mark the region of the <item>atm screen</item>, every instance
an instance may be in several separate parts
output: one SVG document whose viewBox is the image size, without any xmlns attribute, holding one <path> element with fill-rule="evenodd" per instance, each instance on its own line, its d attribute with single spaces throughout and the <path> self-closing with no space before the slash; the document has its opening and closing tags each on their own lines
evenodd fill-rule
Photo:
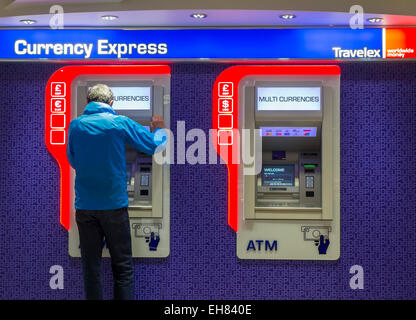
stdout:
<svg viewBox="0 0 416 320">
<path fill-rule="evenodd" d="M 113 106 L 112 106 L 114 110 L 151 110 L 151 87 L 110 87 L 114 95 L 114 102 Z"/>
<path fill-rule="evenodd" d="M 264 165 L 262 171 L 262 186 L 294 186 L 295 174 L 295 164 L 281 164 L 279 165 Z"/>
<path fill-rule="evenodd" d="M 257 87 L 256 94 L 256 106 L 258 111 L 317 111 L 321 110 L 321 87 Z"/>
</svg>

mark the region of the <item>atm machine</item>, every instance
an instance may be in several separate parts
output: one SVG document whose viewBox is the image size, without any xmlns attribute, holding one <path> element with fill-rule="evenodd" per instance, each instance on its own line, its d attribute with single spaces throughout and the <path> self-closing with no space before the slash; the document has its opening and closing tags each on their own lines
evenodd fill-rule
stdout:
<svg viewBox="0 0 416 320">
<path fill-rule="evenodd" d="M 126 182 L 129 200 L 128 208 L 131 230 L 133 257 L 150 257 L 159 258 L 168 257 L 170 250 L 170 170 L 168 164 L 158 164 L 153 157 L 142 153 L 126 144 Z M 114 94 L 114 101 L 113 108 L 117 114 L 127 116 L 136 121 L 150 130 L 150 123 L 152 116 L 158 114 L 163 116 L 167 129 L 170 125 L 170 76 L 165 74 L 148 76 L 144 75 L 123 75 L 118 78 L 106 76 L 81 76 L 72 82 L 71 94 L 73 98 L 71 110 L 73 118 L 79 117 L 83 112 L 87 102 L 87 93 L 89 88 L 98 83 L 103 83 L 109 86 Z M 74 214 L 71 214 L 71 226 L 69 232 L 69 252 L 71 257 L 80 257 L 79 236 Z M 71 170 L 71 190 L 74 190 L 75 172 Z M 104 241 L 103 248 L 103 257 L 109 257 L 108 249 Z M 72 194 L 71 204 L 74 204 L 74 195 Z M 70 212 L 75 213 L 74 206 Z"/>
<path fill-rule="evenodd" d="M 254 130 L 261 138 L 261 145 L 254 146 L 256 139 L 250 140 L 250 150 L 255 150 L 257 167 L 254 174 L 244 174 L 242 165 L 240 171 L 241 185 L 239 189 L 240 205 L 237 238 L 237 256 L 242 259 L 278 259 L 335 260 L 340 256 L 340 153 L 339 76 L 327 76 L 307 75 L 303 76 L 277 75 L 275 76 L 248 76 L 240 82 L 239 99 L 242 103 L 239 119 L 240 128 Z"/>
</svg>

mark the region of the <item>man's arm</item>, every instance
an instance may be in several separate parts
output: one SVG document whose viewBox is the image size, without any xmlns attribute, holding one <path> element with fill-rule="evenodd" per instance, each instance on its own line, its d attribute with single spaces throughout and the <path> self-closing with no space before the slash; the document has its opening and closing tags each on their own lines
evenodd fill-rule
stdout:
<svg viewBox="0 0 416 320">
<path fill-rule="evenodd" d="M 68 129 L 68 133 L 67 150 L 67 157 L 71 165 L 75 170 L 75 157 L 72 142 L 72 128 L 71 123 Z"/>
<path fill-rule="evenodd" d="M 152 120 L 151 124 L 151 128 L 155 130 L 153 133 L 148 130 L 143 126 L 127 117 L 122 117 L 122 124 L 125 137 L 125 142 L 133 147 L 138 150 L 144 153 L 149 155 L 153 155 L 159 145 L 162 145 L 166 140 L 166 136 L 162 139 L 160 134 L 155 135 L 156 132 L 164 127 L 163 121 L 158 118 L 158 122 L 154 123 Z"/>
</svg>

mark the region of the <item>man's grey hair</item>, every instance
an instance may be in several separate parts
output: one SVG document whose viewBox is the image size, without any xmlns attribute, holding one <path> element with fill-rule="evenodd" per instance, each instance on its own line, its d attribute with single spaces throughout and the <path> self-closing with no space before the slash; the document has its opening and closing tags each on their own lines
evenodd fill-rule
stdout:
<svg viewBox="0 0 416 320">
<path fill-rule="evenodd" d="M 107 85 L 103 84 L 97 84 L 90 88 L 88 91 L 87 99 L 88 103 L 93 102 L 100 102 L 104 103 L 109 104 L 114 100 L 114 96 L 112 91 L 111 90 Z"/>
</svg>

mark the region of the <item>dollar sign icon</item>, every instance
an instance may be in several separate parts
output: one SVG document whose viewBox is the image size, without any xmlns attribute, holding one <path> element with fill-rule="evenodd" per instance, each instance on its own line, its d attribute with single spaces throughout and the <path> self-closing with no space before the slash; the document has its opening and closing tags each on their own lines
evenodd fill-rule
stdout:
<svg viewBox="0 0 416 320">
<path fill-rule="evenodd" d="M 226 98 L 222 99 L 220 99 L 218 104 L 219 108 L 219 112 L 232 112 L 232 109 L 233 103 L 232 99 Z"/>
</svg>

